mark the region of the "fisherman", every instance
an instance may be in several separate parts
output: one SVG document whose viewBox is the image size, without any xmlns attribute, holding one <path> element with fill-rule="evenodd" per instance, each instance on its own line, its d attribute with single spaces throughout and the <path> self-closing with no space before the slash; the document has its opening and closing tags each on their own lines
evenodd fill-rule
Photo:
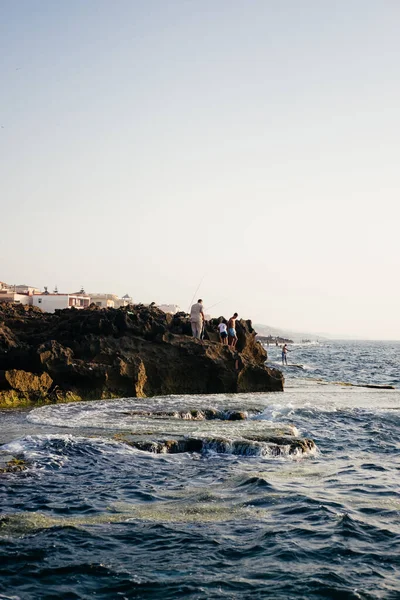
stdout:
<svg viewBox="0 0 400 600">
<path fill-rule="evenodd" d="M 191 326 L 193 335 L 195 338 L 200 339 L 202 334 L 204 322 L 205 318 L 204 319 L 203 301 L 202 299 L 198 299 L 197 303 L 193 304 L 191 308 L 190 317 Z"/>
<path fill-rule="evenodd" d="M 287 366 L 287 354 L 288 350 L 286 342 L 282 347 L 282 365 L 286 364 Z"/>
<path fill-rule="evenodd" d="M 228 324 L 228 345 L 234 349 L 236 345 L 237 341 L 237 336 L 235 327 L 237 316 L 238 318 L 238 314 L 236 311 L 233 316 L 229 319 Z"/>
<path fill-rule="evenodd" d="M 227 327 L 226 323 L 225 323 L 221 320 L 217 327 L 218 329 L 221 343 L 225 345 L 228 343 L 228 338 Z"/>
</svg>

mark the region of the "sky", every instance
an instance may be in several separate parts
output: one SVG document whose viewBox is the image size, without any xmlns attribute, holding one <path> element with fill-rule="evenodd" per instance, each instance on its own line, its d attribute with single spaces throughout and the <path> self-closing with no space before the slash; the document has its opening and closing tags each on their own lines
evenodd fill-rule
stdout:
<svg viewBox="0 0 400 600">
<path fill-rule="evenodd" d="M 195 293 L 212 314 L 229 316 L 236 310 L 241 317 L 278 327 L 371 339 L 400 339 L 399 162 L 400 151 L 399 4 L 398 0 L 341 0 L 335 3 L 318 0 L 167 0 L 67 0 L 2 0 L 0 7 L 0 198 L 1 209 L 0 280 L 74 292 L 82 287 L 88 292 L 129 293 L 136 302 L 177 303 L 186 311 Z"/>
</svg>

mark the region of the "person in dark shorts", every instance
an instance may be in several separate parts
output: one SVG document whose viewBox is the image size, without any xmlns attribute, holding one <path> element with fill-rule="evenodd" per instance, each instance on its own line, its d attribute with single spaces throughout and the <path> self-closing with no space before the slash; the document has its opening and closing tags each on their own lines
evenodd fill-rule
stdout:
<svg viewBox="0 0 400 600">
<path fill-rule="evenodd" d="M 227 344 L 228 342 L 228 338 L 227 325 L 223 322 L 222 321 L 218 324 L 218 328 L 220 339 L 222 344 Z"/>
</svg>

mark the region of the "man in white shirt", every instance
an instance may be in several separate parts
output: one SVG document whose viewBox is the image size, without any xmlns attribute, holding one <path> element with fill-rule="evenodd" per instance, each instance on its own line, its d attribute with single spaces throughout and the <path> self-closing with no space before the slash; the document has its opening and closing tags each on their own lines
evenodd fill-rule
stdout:
<svg viewBox="0 0 400 600">
<path fill-rule="evenodd" d="M 200 299 L 196 303 L 192 305 L 190 314 L 190 318 L 193 336 L 200 340 L 203 327 L 204 320 L 203 301 L 204 300 Z"/>
</svg>

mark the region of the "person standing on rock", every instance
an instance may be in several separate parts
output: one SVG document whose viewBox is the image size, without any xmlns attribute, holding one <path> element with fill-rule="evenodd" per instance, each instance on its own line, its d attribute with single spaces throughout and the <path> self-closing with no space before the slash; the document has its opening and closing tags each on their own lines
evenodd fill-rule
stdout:
<svg viewBox="0 0 400 600">
<path fill-rule="evenodd" d="M 228 324 L 228 345 L 234 349 L 236 345 L 237 341 L 237 336 L 235 327 L 237 316 L 238 318 L 238 313 L 235 312 L 233 316 L 229 319 Z"/>
<path fill-rule="evenodd" d="M 227 326 L 222 320 L 218 325 L 218 329 L 221 343 L 225 345 L 228 343 L 228 339 Z"/>
<path fill-rule="evenodd" d="M 190 315 L 190 319 L 192 330 L 193 336 L 200 340 L 203 328 L 204 320 L 203 300 L 199 299 L 196 303 L 192 305 Z"/>
</svg>

